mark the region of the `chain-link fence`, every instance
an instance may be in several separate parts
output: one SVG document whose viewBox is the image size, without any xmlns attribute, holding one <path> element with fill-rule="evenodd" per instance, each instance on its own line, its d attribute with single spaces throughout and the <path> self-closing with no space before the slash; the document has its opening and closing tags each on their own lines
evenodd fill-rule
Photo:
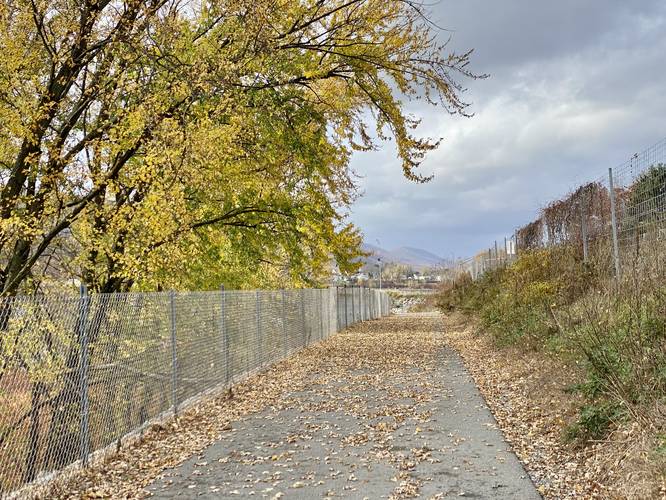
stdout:
<svg viewBox="0 0 666 500">
<path fill-rule="evenodd" d="M 9 495 L 28 483 L 45 481 L 56 472 L 72 466 L 86 465 L 91 459 L 121 446 L 123 438 L 139 432 L 149 423 L 175 414 L 203 396 L 222 389 L 310 344 L 354 323 L 387 315 L 391 308 L 386 293 L 365 288 L 303 290 L 104 294 L 73 296 L 37 296 L 0 298 L 0 496 Z"/>
<path fill-rule="evenodd" d="M 339 286 L 335 288 L 336 302 L 338 303 L 336 323 L 342 328 L 357 322 L 376 318 L 388 314 L 391 309 L 389 295 L 379 290 L 356 286 Z"/>
<path fill-rule="evenodd" d="M 650 258 L 663 255 L 663 242 L 666 237 L 666 138 L 640 153 L 635 154 L 619 167 L 611 168 L 600 177 L 581 185 L 564 197 L 552 202 L 542 209 L 535 220 L 518 229 L 514 233 L 473 256 L 457 263 L 458 273 L 469 274 L 474 280 L 486 271 L 498 268 L 514 261 L 520 252 L 546 247 L 566 245 L 579 253 L 582 260 L 587 262 L 593 255 L 596 262 L 607 265 L 610 272 L 619 278 L 624 268 L 640 265 Z"/>
</svg>

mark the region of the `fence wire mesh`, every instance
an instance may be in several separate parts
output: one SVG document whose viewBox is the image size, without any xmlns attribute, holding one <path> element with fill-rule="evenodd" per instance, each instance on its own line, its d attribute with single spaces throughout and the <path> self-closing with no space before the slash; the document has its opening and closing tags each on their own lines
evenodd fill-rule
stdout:
<svg viewBox="0 0 666 500">
<path fill-rule="evenodd" d="M 609 270 L 619 277 L 623 268 L 641 265 L 649 258 L 663 254 L 663 241 L 666 237 L 666 138 L 640 153 L 633 154 L 626 162 L 595 179 L 579 186 L 563 198 L 553 201 L 541 210 L 538 217 L 501 241 L 496 241 L 489 248 L 458 262 L 453 276 L 468 275 L 475 280 L 487 271 L 502 267 L 515 261 L 519 252 L 549 247 L 566 245 L 574 249 L 583 261 L 588 261 L 593 255 L 596 262 L 605 263 Z"/>
<path fill-rule="evenodd" d="M 385 293 L 378 290 L 354 286 L 336 287 L 336 300 L 338 304 L 336 321 L 341 328 L 345 328 L 353 323 L 370 319 L 375 319 L 385 315 L 389 314 L 391 306 L 389 296 Z"/>
<path fill-rule="evenodd" d="M 386 294 L 376 290 L 356 288 L 165 293 L 96 294 L 92 295 L 11 297 L 0 299 L 0 497 L 8 496 L 28 483 L 45 481 L 54 473 L 70 466 L 86 465 L 93 456 L 120 446 L 123 438 L 139 431 L 149 423 L 177 413 L 206 394 L 222 390 L 236 381 L 342 329 L 355 323 L 389 314 L 390 300 Z"/>
</svg>

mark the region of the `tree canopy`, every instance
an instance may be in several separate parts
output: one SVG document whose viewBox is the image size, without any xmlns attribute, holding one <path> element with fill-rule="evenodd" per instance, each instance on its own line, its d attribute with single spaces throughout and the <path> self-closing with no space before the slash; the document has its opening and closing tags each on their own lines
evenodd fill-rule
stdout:
<svg viewBox="0 0 666 500">
<path fill-rule="evenodd" d="M 0 287 L 4 295 L 26 292 L 76 277 L 97 291 L 216 286 L 221 282 L 238 287 L 315 283 L 324 279 L 332 256 L 343 270 L 352 270 L 362 237 L 345 216 L 357 193 L 355 174 L 348 168 L 351 152 L 373 149 L 373 137 L 394 139 L 405 177 L 420 183 L 429 179 L 417 170 L 426 153 L 438 146 L 438 139 L 420 139 L 414 133 L 419 121 L 405 113 L 404 99 L 423 99 L 453 114 L 468 114 L 458 78 L 477 78 L 467 69 L 470 53 L 453 54 L 437 41 L 437 30 L 428 20 L 422 4 L 407 0 L 7 0 L 0 5 Z"/>
</svg>

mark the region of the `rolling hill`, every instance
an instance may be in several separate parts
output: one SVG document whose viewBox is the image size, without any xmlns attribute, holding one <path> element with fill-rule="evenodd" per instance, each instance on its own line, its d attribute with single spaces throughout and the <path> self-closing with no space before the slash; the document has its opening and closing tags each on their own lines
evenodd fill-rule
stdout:
<svg viewBox="0 0 666 500">
<path fill-rule="evenodd" d="M 387 250 L 377 246 L 369 244 L 364 244 L 362 249 L 373 254 L 369 257 L 362 258 L 365 262 L 365 266 L 374 267 L 377 262 L 377 258 L 381 258 L 382 262 L 388 263 L 405 264 L 418 270 L 428 267 L 443 265 L 445 262 L 443 258 L 433 253 L 423 249 L 405 246 L 390 250 Z"/>
</svg>

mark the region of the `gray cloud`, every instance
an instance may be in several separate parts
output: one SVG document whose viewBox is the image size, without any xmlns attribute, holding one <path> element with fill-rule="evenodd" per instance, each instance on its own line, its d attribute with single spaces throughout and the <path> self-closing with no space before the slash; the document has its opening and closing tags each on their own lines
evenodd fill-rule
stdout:
<svg viewBox="0 0 666 500">
<path fill-rule="evenodd" d="M 409 110 L 424 118 L 419 134 L 445 138 L 442 146 L 427 157 L 421 171 L 435 174 L 435 179 L 427 185 L 415 185 L 400 177 L 400 166 L 390 142 L 377 151 L 355 155 L 351 166 L 363 176 L 361 184 L 365 195 L 354 204 L 352 219 L 364 232 L 368 241 L 389 247 L 410 244 L 445 255 L 468 255 L 513 232 L 514 228 L 531 220 L 539 207 L 586 179 L 601 177 L 609 166 L 613 166 L 666 135 L 663 118 L 666 112 L 666 98 L 664 91 L 666 40 L 666 3 L 659 1 L 642 2 L 561 0 L 557 2 L 466 0 L 446 0 L 432 7 L 434 20 L 452 35 L 449 48 L 461 51 L 475 46 L 474 70 L 491 73 L 491 79 L 470 82 L 468 96 L 477 115 L 470 119 L 452 118 L 438 109 L 409 104 Z"/>
</svg>

